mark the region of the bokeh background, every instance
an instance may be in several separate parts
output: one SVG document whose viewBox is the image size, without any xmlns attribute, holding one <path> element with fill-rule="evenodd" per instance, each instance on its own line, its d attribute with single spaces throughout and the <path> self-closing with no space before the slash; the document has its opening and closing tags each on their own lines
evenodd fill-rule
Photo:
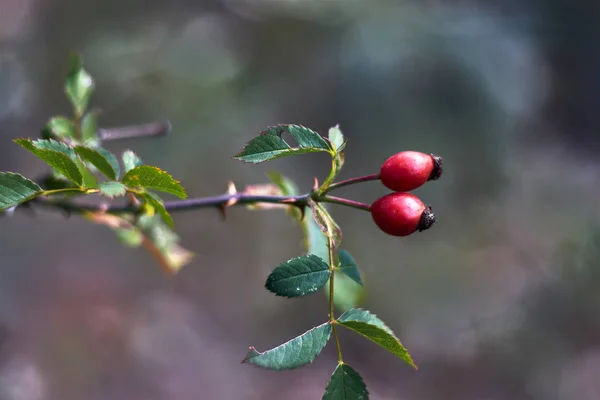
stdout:
<svg viewBox="0 0 600 400">
<path fill-rule="evenodd" d="M 600 291 L 599 166 L 596 155 L 600 146 L 600 3 L 592 1 L 256 0 L 102 0 L 0 0 L 0 169 L 36 176 L 44 167 L 10 141 L 21 136 L 35 137 L 50 116 L 70 112 L 62 90 L 70 50 L 81 51 L 98 86 L 91 104 L 103 108 L 102 127 L 170 120 L 174 131 L 169 137 L 108 143 L 111 151 L 136 150 L 146 162 L 162 167 L 181 180 L 194 197 L 224 193 L 229 179 L 239 186 L 266 181 L 264 172 L 277 169 L 295 179 L 305 191 L 328 171 L 328 157 L 316 154 L 284 159 L 257 166 L 245 165 L 230 158 L 260 129 L 276 123 L 300 123 L 322 132 L 338 122 L 349 141 L 342 179 L 376 172 L 387 156 L 407 148 L 444 155 L 446 168 L 443 179 L 416 191 L 435 210 L 439 220 L 432 230 L 403 239 L 386 236 L 375 227 L 367 213 L 338 207 L 331 210 L 344 230 L 344 247 L 351 251 L 363 272 L 369 294 L 362 305 L 376 313 L 394 329 L 421 368 L 417 372 L 372 343 L 343 331 L 342 342 L 346 361 L 362 374 L 374 399 L 473 400 L 591 400 L 600 398 Z M 175 277 L 166 277 L 147 253 L 122 247 L 110 230 L 53 212 L 21 213 L 0 220 L 0 400 L 319 399 L 335 365 L 335 350 L 331 343 L 314 363 L 297 371 L 271 372 L 239 364 L 250 344 L 263 351 L 298 335 L 327 318 L 323 293 L 299 300 L 282 300 L 262 289 L 271 268 L 302 251 L 300 230 L 281 211 L 251 212 L 232 208 L 225 223 L 214 209 L 175 215 L 182 243 L 198 256 Z M 387 191 L 373 182 L 342 190 L 339 194 L 369 203 Z"/>
</svg>

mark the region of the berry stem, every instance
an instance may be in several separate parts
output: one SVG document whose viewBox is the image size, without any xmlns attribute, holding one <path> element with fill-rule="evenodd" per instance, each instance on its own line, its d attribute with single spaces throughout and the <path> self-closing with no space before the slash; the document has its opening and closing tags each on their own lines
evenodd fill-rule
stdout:
<svg viewBox="0 0 600 400">
<path fill-rule="evenodd" d="M 326 195 L 319 198 L 318 200 L 322 202 L 332 203 L 342 205 L 349 207 L 366 211 L 370 211 L 370 205 L 363 203 L 343 198 L 332 196 Z"/>
<path fill-rule="evenodd" d="M 376 180 L 381 179 L 378 173 L 369 175 L 352 178 L 334 183 L 327 187 L 323 194 L 325 194 L 329 192 L 342 187 L 351 185 L 364 182 Z"/>
</svg>

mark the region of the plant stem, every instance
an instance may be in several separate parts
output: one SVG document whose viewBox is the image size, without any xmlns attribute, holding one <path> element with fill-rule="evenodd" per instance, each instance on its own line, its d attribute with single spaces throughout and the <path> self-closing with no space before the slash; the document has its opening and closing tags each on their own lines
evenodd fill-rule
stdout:
<svg viewBox="0 0 600 400">
<path fill-rule="evenodd" d="M 169 212 L 182 211 L 211 207 L 223 207 L 235 205 L 242 205 L 260 203 L 272 203 L 300 207 L 304 207 L 308 205 L 309 194 L 298 196 L 264 196 L 250 195 L 243 193 L 234 193 L 208 197 L 202 197 L 183 200 L 165 201 L 165 207 Z M 57 208 L 70 212 L 97 211 L 101 211 L 110 213 L 133 212 L 137 211 L 138 207 L 127 204 L 108 205 L 88 204 L 82 204 L 66 201 L 61 201 L 41 200 L 40 198 L 39 203 L 45 206 Z M 67 189 L 61 189 L 54 191 L 48 191 L 43 194 L 53 194 L 67 191 Z"/>
<path fill-rule="evenodd" d="M 342 205 L 357 209 L 368 211 L 370 210 L 370 205 L 363 203 L 339 197 L 331 196 L 326 195 L 320 198 L 319 201 Z"/>
<path fill-rule="evenodd" d="M 45 196 L 64 193 L 93 193 L 99 191 L 96 189 L 89 189 L 76 187 L 74 188 L 66 188 L 50 190 L 46 190 L 42 192 L 42 195 Z"/>
<path fill-rule="evenodd" d="M 337 331 L 337 322 L 335 318 L 334 288 L 334 284 L 335 270 L 337 265 L 333 243 L 333 241 L 330 237 L 328 245 L 329 251 L 329 268 L 331 272 L 329 280 L 329 321 L 332 327 L 334 337 L 336 344 L 338 360 L 339 364 L 343 363 L 342 355 L 341 346 Z"/>
<path fill-rule="evenodd" d="M 167 135 L 171 130 L 171 126 L 170 122 L 156 122 L 147 124 L 113 128 L 98 129 L 98 135 L 101 140 L 116 140 L 143 137 L 155 137 Z"/>
<path fill-rule="evenodd" d="M 369 181 L 381 179 L 380 178 L 379 174 L 372 174 L 370 175 L 362 176 L 349 179 L 337 182 L 330 185 L 328 187 L 323 194 L 325 194 L 333 190 L 346 186 Z"/>
</svg>

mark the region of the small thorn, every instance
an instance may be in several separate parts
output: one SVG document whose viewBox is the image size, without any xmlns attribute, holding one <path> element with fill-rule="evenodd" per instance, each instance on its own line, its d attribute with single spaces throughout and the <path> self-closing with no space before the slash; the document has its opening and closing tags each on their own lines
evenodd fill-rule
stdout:
<svg viewBox="0 0 600 400">
<path fill-rule="evenodd" d="M 228 188 L 227 193 L 232 196 L 223 207 L 223 208 L 232 206 L 238 202 L 238 198 L 234 196 L 238 193 L 234 183 L 232 181 L 228 181 Z"/>
<path fill-rule="evenodd" d="M 217 207 L 221 215 L 223 220 L 227 219 L 226 218 L 226 211 L 227 205 L 219 205 Z"/>
<path fill-rule="evenodd" d="M 314 180 L 314 184 L 313 188 L 314 190 L 318 190 L 319 186 L 319 183 L 317 178 L 315 176 Z"/>
</svg>

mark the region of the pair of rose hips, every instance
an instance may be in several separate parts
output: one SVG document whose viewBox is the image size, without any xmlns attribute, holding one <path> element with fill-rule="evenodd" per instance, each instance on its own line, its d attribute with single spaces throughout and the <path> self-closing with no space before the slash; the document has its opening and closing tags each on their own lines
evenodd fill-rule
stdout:
<svg viewBox="0 0 600 400">
<path fill-rule="evenodd" d="M 437 180 L 442 174 L 443 159 L 435 155 L 412 151 L 405 151 L 396 154 L 387 159 L 381 167 L 379 177 L 384 185 L 395 192 L 384 196 L 376 200 L 370 207 L 372 217 L 377 226 L 387 234 L 395 236 L 407 236 L 416 231 L 421 231 L 429 228 L 435 221 L 435 215 L 431 212 L 431 207 L 426 205 L 416 196 L 408 192 L 421 186 L 429 180 Z"/>
</svg>

